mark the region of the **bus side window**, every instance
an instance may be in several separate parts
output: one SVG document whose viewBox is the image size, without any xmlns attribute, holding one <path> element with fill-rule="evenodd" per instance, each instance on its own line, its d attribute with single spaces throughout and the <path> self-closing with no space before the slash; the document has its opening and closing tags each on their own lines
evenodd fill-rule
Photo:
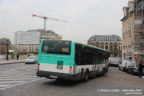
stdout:
<svg viewBox="0 0 144 96">
<path fill-rule="evenodd" d="M 75 61 L 77 65 L 82 65 L 82 59 L 81 46 L 77 44 L 75 46 Z"/>
<path fill-rule="evenodd" d="M 100 64 L 103 64 L 103 57 L 101 55 L 100 62 L 101 60 Z"/>
<path fill-rule="evenodd" d="M 97 55 L 97 64 L 101 63 L 99 61 L 99 57 Z"/>
<path fill-rule="evenodd" d="M 75 48 L 75 61 L 77 65 L 78 63 L 79 59 L 79 55 L 78 51 L 79 53 L 78 46 L 76 43 Z"/>
<path fill-rule="evenodd" d="M 95 64 L 97 64 L 97 56 L 95 56 Z"/>
</svg>

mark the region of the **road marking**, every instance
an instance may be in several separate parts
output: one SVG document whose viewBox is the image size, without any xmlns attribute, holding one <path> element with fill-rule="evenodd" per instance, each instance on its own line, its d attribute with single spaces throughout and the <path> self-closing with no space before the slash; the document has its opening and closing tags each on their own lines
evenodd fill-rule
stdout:
<svg viewBox="0 0 144 96">
<path fill-rule="evenodd" d="M 0 91 L 3 90 L 11 88 L 17 86 L 22 85 L 28 83 L 29 83 L 40 80 L 44 79 L 45 78 L 41 78 L 37 79 L 29 81 L 22 83 L 15 84 L 8 87 L 2 88 L 0 88 Z"/>
<path fill-rule="evenodd" d="M 28 66 L 29 67 L 26 66 L 22 67 L 19 67 L 14 69 L 3 71 L 1 71 L 1 73 L 5 72 L 3 73 L 10 72 L 14 71 L 18 69 L 23 69 L 34 68 L 34 66 L 30 66 L 32 67 Z"/>
<path fill-rule="evenodd" d="M 4 76 L 0 76 L 0 78 L 30 78 L 28 77 L 33 78 L 37 78 L 37 76 L 24 76 L 21 75 L 17 76 L 8 76 L 2 75 Z M 19 77 L 21 76 L 22 76 L 23 77 Z"/>
<path fill-rule="evenodd" d="M 14 83 L 21 82 L 25 82 L 23 81 L 3 81 L 5 82 L 0 82 L 0 84 L 7 83 Z"/>
<path fill-rule="evenodd" d="M 6 87 L 11 85 L 0 85 L 0 87 Z"/>
<path fill-rule="evenodd" d="M 9 74 L 5 74 L 9 76 L 10 75 L 32 75 L 32 74 L 20 73 L 16 74 L 18 73 L 13 73 Z"/>
<path fill-rule="evenodd" d="M 7 79 L 3 78 L 1 79 L 0 77 L 0 81 L 4 80 L 5 81 L 19 80 L 26 80 L 33 79 L 37 79 L 35 78 L 16 78 L 12 79 L 14 78 L 10 79 L 12 78 Z"/>
<path fill-rule="evenodd" d="M 9 70 L 3 71 L 0 72 L 0 90 L 5 90 L 5 89 L 20 85 L 31 82 L 43 79 L 36 76 L 36 66 L 32 65 L 34 66 L 27 66 L 23 65 L 25 66 Z"/>
</svg>

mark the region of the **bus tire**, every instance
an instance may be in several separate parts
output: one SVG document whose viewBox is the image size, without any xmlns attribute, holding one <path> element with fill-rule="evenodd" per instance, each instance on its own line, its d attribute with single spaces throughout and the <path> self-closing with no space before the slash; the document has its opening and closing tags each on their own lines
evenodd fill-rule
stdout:
<svg viewBox="0 0 144 96">
<path fill-rule="evenodd" d="M 81 75 L 80 79 L 83 80 L 84 80 L 84 72 L 82 67 L 81 71 Z"/>
<path fill-rule="evenodd" d="M 89 77 L 89 71 L 87 70 L 85 74 L 84 79 L 85 82 L 88 81 Z"/>
</svg>

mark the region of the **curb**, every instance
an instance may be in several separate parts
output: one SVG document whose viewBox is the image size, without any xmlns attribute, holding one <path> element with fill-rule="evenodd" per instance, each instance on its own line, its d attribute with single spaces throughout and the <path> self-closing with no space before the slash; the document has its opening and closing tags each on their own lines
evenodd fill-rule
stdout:
<svg viewBox="0 0 144 96">
<path fill-rule="evenodd" d="M 12 64 L 20 63 L 24 63 L 26 61 L 21 61 L 17 62 L 12 62 L 0 63 L 0 65 Z"/>
</svg>

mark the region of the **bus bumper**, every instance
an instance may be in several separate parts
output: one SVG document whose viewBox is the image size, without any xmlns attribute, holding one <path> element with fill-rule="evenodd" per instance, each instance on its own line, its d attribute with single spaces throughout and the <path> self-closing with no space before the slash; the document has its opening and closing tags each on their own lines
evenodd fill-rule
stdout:
<svg viewBox="0 0 144 96">
<path fill-rule="evenodd" d="M 81 79 L 81 74 L 69 74 L 63 73 L 53 72 L 41 71 L 37 71 L 37 76 L 40 77 L 44 77 L 52 79 L 60 79 L 71 80 L 76 81 Z"/>
</svg>

